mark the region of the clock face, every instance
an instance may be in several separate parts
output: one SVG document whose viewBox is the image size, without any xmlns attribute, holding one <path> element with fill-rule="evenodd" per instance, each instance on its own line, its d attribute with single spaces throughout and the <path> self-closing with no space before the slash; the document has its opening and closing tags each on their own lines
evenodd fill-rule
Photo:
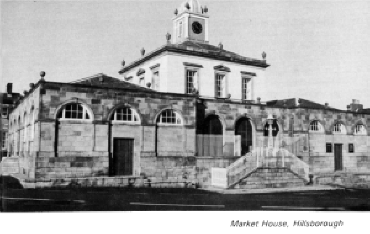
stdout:
<svg viewBox="0 0 370 234">
<path fill-rule="evenodd" d="M 192 29 L 195 34 L 199 34 L 202 33 L 203 27 L 201 26 L 203 25 L 196 21 L 192 23 Z"/>
</svg>

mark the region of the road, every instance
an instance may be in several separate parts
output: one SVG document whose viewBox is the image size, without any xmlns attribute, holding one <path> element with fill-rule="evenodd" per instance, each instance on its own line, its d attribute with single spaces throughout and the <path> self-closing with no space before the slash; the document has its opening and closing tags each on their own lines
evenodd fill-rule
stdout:
<svg viewBox="0 0 370 234">
<path fill-rule="evenodd" d="M 161 188 L 156 189 L 144 188 L 91 188 L 69 189 L 26 189 L 8 188 L 2 190 L 2 212 L 28 212 L 51 211 L 118 211 L 173 210 L 277 210 L 309 210 L 332 211 L 354 210 L 359 211 L 363 210 L 370 211 L 370 190 L 339 190 L 292 192 L 255 194 L 222 194 L 196 189 L 167 189 Z"/>
</svg>

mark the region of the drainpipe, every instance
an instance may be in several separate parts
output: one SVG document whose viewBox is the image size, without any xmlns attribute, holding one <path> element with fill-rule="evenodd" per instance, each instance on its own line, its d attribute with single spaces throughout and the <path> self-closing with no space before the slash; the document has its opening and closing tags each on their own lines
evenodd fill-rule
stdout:
<svg viewBox="0 0 370 234">
<path fill-rule="evenodd" d="M 113 160 L 111 150 L 112 138 L 111 140 L 112 136 L 112 131 L 111 133 L 112 126 L 111 122 L 108 118 L 108 164 L 109 162 L 108 171 L 109 169 L 108 173 L 110 177 L 111 176 L 114 175 L 113 170 Z"/>
<path fill-rule="evenodd" d="M 158 152 L 158 138 L 157 140 L 158 136 L 158 126 L 157 122 L 155 122 L 155 154 L 156 158 L 158 155 L 157 150 Z M 154 120 L 156 121 L 158 120 Z"/>
<path fill-rule="evenodd" d="M 55 157 L 58 157 L 58 144 L 59 128 L 59 122 L 57 117 L 55 120 L 55 131 L 54 129 L 55 133 L 54 148 L 54 153 Z"/>
</svg>

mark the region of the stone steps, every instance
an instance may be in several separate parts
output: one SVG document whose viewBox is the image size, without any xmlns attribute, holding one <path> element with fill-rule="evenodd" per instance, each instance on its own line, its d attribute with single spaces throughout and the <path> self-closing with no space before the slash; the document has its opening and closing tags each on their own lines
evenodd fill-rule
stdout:
<svg viewBox="0 0 370 234">
<path fill-rule="evenodd" d="M 246 177 L 242 179 L 232 187 L 238 189 L 252 189 L 273 188 L 299 187 L 306 185 L 307 181 L 306 180 L 287 168 L 257 168 L 246 176 Z"/>
</svg>

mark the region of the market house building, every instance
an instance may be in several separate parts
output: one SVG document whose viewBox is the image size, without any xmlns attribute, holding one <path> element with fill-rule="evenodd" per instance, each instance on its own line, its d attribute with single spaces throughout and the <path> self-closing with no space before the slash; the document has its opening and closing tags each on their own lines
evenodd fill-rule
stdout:
<svg viewBox="0 0 370 234">
<path fill-rule="evenodd" d="M 218 186 L 225 188 L 257 188 L 303 186 L 313 179 L 317 182 L 328 183 L 341 174 L 355 174 L 367 179 L 370 171 L 370 112 L 355 99 L 344 111 L 303 99 L 293 99 L 262 101 L 258 93 L 264 85 L 264 72 L 269 66 L 264 52 L 261 59 L 252 59 L 224 49 L 223 45 L 214 46 L 208 43 L 208 8 L 195 0 L 184 2 L 175 12 L 172 35 L 167 35 L 165 45 L 149 53 L 142 49 L 140 58 L 129 64 L 123 62 L 120 71 L 121 79 L 99 74 L 69 83 L 52 82 L 41 72 L 41 78 L 16 105 L 9 117 L 8 156 L 2 163 L 2 171 L 21 179 L 25 187 L 56 186 L 124 186 L 131 184 L 138 186 L 182 186 L 191 184 L 202 187 Z"/>
</svg>

